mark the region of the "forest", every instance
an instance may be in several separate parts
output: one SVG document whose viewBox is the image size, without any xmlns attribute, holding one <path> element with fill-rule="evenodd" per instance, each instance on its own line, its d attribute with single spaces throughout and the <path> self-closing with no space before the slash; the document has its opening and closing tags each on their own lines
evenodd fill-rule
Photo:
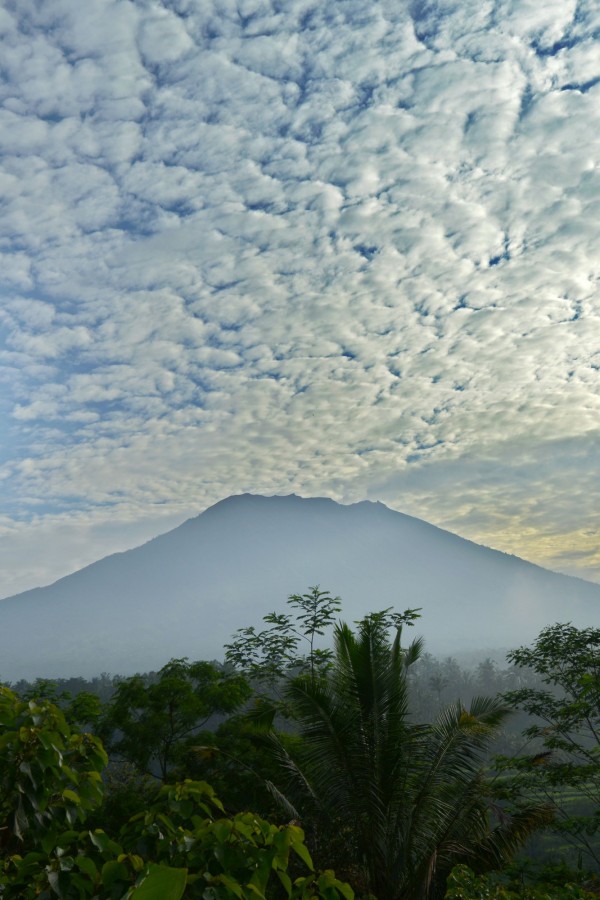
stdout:
<svg viewBox="0 0 600 900">
<path fill-rule="evenodd" d="M 405 900 L 489 898 L 590 898 L 600 896 L 600 630 L 556 623 L 543 629 L 532 646 L 511 650 L 504 665 L 488 659 L 471 668 L 428 654 L 418 630 L 419 610 L 378 610 L 353 623 L 340 622 L 341 599 L 314 587 L 289 597 L 285 607 L 234 633 L 221 662 L 172 659 L 160 671 L 134 675 L 19 682 L 0 686 L 0 897 L 129 900 L 299 898 Z"/>
</svg>

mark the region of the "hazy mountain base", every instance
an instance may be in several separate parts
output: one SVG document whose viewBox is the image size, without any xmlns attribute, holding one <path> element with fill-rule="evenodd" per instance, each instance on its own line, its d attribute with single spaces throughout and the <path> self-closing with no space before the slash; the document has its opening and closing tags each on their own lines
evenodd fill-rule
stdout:
<svg viewBox="0 0 600 900">
<path fill-rule="evenodd" d="M 376 503 L 364 502 L 345 507 L 324 498 L 242 496 L 226 499 L 172 531 L 126 553 L 112 555 L 53 584 L 0 601 L 0 678 L 9 679 L 82 675 L 90 677 L 102 670 L 128 674 L 160 668 L 172 656 L 209 659 L 221 656 L 223 646 L 241 622 L 258 622 L 264 614 L 280 607 L 291 591 L 318 583 L 343 597 L 342 619 L 353 622 L 377 608 L 423 608 L 419 630 L 427 636 L 427 647 L 437 654 L 465 652 L 493 655 L 486 648 L 512 647 L 530 641 L 549 622 L 570 620 L 582 627 L 600 621 L 600 586 L 544 570 L 517 558 L 488 549 Z"/>
<path fill-rule="evenodd" d="M 430 721 L 446 704 L 459 699 L 467 706 L 475 696 L 493 696 L 518 686 L 539 688 L 542 682 L 534 673 L 512 666 L 500 665 L 489 656 L 469 668 L 463 665 L 453 656 L 438 657 L 425 653 L 413 669 L 410 680 L 411 700 L 411 715 L 415 720 Z M 42 696 L 64 706 L 73 698 L 85 693 L 94 694 L 103 704 L 111 700 L 119 684 L 128 676 L 103 673 L 88 679 L 84 677 L 20 679 L 2 682 L 21 696 Z M 515 711 L 495 746 L 495 752 L 508 754 L 519 749 L 523 742 L 521 734 L 528 720 L 526 714 Z M 159 676 L 158 671 L 150 671 L 141 676 L 147 685 L 155 683 Z M 213 665 L 220 669 L 224 668 L 224 664 L 213 660 Z M 212 728 L 224 717 L 218 717 L 211 724 Z"/>
</svg>

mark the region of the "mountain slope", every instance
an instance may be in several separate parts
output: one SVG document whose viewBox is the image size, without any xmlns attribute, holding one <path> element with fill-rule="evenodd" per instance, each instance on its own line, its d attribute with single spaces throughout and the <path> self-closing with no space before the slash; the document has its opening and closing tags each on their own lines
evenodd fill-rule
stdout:
<svg viewBox="0 0 600 900">
<path fill-rule="evenodd" d="M 343 598 L 343 617 L 350 622 L 369 611 L 387 608 L 424 607 L 419 629 L 433 652 L 451 653 L 461 649 L 511 647 L 531 640 L 546 623 L 569 620 L 581 625 L 600 624 L 600 585 L 552 573 L 519 559 L 480 546 L 377 503 L 364 502 L 344 507 L 330 500 L 244 495 L 226 499 L 170 532 L 128 552 L 110 556 L 48 586 L 0 600 L 0 678 L 97 674 L 102 671 L 122 674 L 159 667 L 171 657 L 223 658 L 223 646 L 236 628 L 259 623 L 265 612 L 283 608 L 288 595 L 318 584 Z"/>
</svg>

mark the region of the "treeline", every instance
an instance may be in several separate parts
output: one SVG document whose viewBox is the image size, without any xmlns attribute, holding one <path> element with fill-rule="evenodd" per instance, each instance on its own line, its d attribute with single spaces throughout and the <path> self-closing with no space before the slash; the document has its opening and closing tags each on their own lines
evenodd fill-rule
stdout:
<svg viewBox="0 0 600 900">
<path fill-rule="evenodd" d="M 544 630 L 533 647 L 512 651 L 505 667 L 487 659 L 471 669 L 426 655 L 421 639 L 406 640 L 418 612 L 375 611 L 353 627 L 337 624 L 341 601 L 316 588 L 289 598 L 287 611 L 266 615 L 261 625 L 239 629 L 227 647 L 224 664 L 175 658 L 159 671 L 136 676 L 24 681 L 0 689 L 0 897 L 151 898 L 368 897 L 382 900 L 495 897 L 585 897 L 597 894 L 595 871 L 600 871 L 600 630 L 557 625 Z"/>
<path fill-rule="evenodd" d="M 522 687 L 541 688 L 543 684 L 542 677 L 532 669 L 508 664 L 502 665 L 488 656 L 472 666 L 461 665 L 455 657 L 448 656 L 441 658 L 424 651 L 411 670 L 408 684 L 410 696 L 411 711 L 414 716 L 426 720 L 431 719 L 447 703 L 460 697 L 466 704 L 475 696 L 493 696 Z M 120 684 L 127 680 L 126 676 L 103 673 L 90 679 L 79 676 L 48 679 L 39 677 L 33 681 L 23 680 L 1 682 L 21 697 L 45 697 L 63 704 L 83 693 L 93 694 L 104 703 L 110 701 Z M 158 670 L 138 675 L 146 686 L 156 683 L 162 675 Z M 224 662 L 214 660 L 210 663 L 215 669 L 224 671 L 228 668 Z M 506 727 L 519 734 L 522 730 L 515 725 L 515 720 L 511 719 Z"/>
<path fill-rule="evenodd" d="M 440 658 L 424 652 L 411 669 L 408 680 L 410 715 L 417 721 L 431 721 L 445 705 L 459 699 L 467 706 L 477 696 L 493 697 L 518 688 L 540 689 L 544 687 L 541 675 L 530 668 L 507 664 L 501 665 L 489 657 L 471 666 L 463 666 L 452 656 Z M 96 696 L 104 705 L 110 702 L 121 684 L 131 681 L 123 676 L 103 673 L 93 678 L 76 677 L 48 679 L 39 678 L 32 682 L 22 679 L 15 682 L 5 682 L 18 696 L 26 698 L 44 698 L 57 703 L 67 710 L 80 694 Z M 522 732 L 527 726 L 529 715 L 516 708 L 494 740 L 493 752 L 509 754 L 517 751 L 522 740 Z M 164 674 L 164 670 L 144 673 L 135 676 L 137 686 L 147 687 L 156 684 Z M 208 718 L 207 725 L 215 727 L 226 718 L 226 714 L 215 712 Z M 210 664 L 216 671 L 226 671 L 231 668 L 221 661 L 213 660 Z"/>
</svg>

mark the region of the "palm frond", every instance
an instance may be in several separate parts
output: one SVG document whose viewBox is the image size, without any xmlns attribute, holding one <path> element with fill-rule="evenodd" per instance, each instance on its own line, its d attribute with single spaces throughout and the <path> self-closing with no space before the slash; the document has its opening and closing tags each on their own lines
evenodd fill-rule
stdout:
<svg viewBox="0 0 600 900">
<path fill-rule="evenodd" d="M 484 867 L 508 856 L 530 831 L 546 821 L 544 811 L 531 808 L 510 819 L 499 819 L 493 829 L 490 825 L 488 794 L 482 768 L 488 746 L 511 710 L 503 702 L 488 698 L 475 698 L 468 709 L 458 701 L 445 708 L 431 725 L 416 724 L 409 719 L 408 669 L 421 655 L 423 642 L 419 639 L 402 649 L 400 628 L 391 643 L 384 614 L 363 618 L 355 632 L 343 622 L 335 628 L 333 665 L 323 677 L 300 675 L 289 681 L 284 695 L 303 739 L 301 760 L 292 757 L 279 741 L 275 752 L 300 796 L 332 821 L 343 821 L 351 831 L 356 860 L 367 878 L 370 890 L 382 900 L 429 897 L 430 887 L 454 861 L 466 860 Z M 298 817 L 293 803 L 275 788 L 286 810 Z"/>
<path fill-rule="evenodd" d="M 269 792 L 274 799 L 278 806 L 289 820 L 297 820 L 301 817 L 298 811 L 288 798 L 276 787 L 272 781 L 266 779 L 265 783 Z"/>
</svg>

